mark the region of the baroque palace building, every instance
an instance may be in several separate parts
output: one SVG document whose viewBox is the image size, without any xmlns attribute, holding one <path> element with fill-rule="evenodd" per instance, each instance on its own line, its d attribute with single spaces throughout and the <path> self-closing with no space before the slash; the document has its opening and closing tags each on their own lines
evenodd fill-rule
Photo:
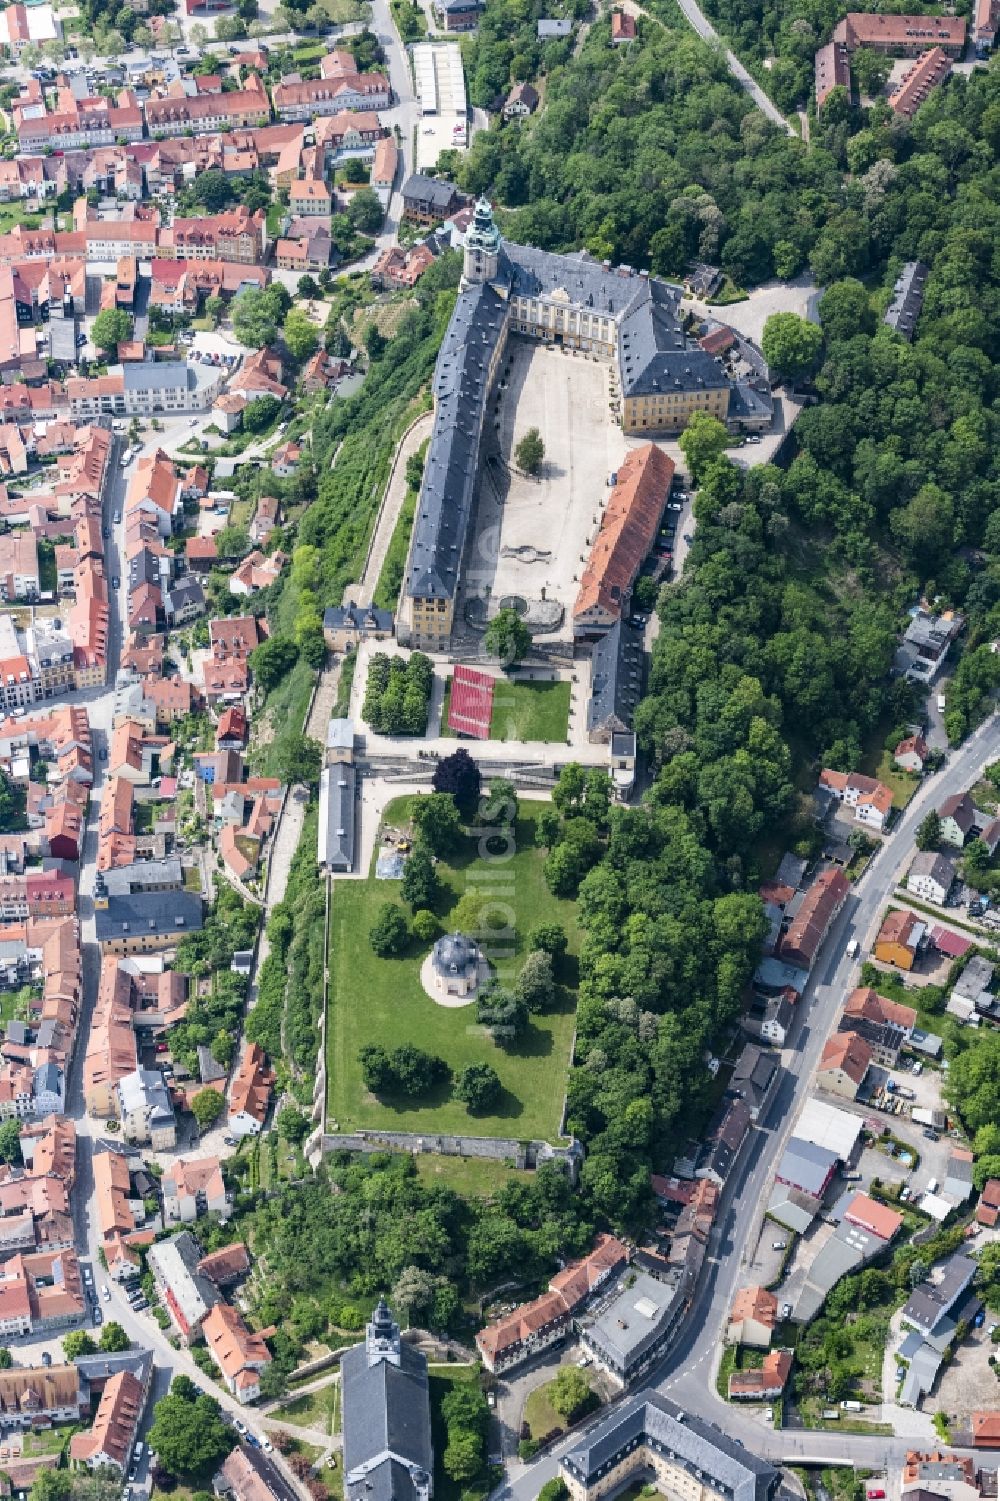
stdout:
<svg viewBox="0 0 1000 1501">
<path fill-rule="evenodd" d="M 594 261 L 584 253 L 561 255 L 503 241 L 488 200 L 478 200 L 466 238 L 463 285 L 439 354 L 434 377 L 435 416 L 409 554 L 400 611 L 399 640 L 429 650 L 445 650 L 451 635 L 463 553 L 474 496 L 486 410 L 511 332 L 603 356 L 616 364 L 621 395 L 623 431 L 630 436 L 655 437 L 679 433 L 694 413 L 703 411 L 734 427 L 767 427 L 771 417 L 770 389 L 762 359 L 752 378 L 737 379 L 688 332 L 681 308 L 682 288 L 641 272 Z"/>
</svg>

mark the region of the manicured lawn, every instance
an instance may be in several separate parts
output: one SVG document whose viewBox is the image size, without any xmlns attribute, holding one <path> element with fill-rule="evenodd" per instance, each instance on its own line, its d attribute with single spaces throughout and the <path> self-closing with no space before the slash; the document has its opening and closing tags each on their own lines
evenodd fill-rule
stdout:
<svg viewBox="0 0 1000 1501">
<path fill-rule="evenodd" d="M 527 1181 L 531 1174 L 491 1159 L 444 1157 L 434 1154 L 425 1154 L 416 1157 L 417 1174 L 425 1185 L 444 1185 L 464 1197 L 489 1197 L 512 1181 Z"/>
<path fill-rule="evenodd" d="M 893 806 L 898 809 L 904 809 L 919 786 L 919 778 L 894 766 L 892 755 L 888 750 L 884 750 L 874 775 L 892 790 L 893 798 Z"/>
<path fill-rule="evenodd" d="M 553 1408 L 548 1398 L 552 1382 L 547 1382 L 535 1388 L 528 1396 L 524 1410 L 524 1419 L 528 1424 L 532 1438 L 539 1442 L 554 1430 L 562 1432 L 566 1427 L 566 1422 Z"/>
<path fill-rule="evenodd" d="M 335 1382 L 326 1387 L 299 1397 L 281 1407 L 276 1415 L 283 1421 L 329 1434 L 334 1432 L 333 1418 L 337 1401 L 338 1386 Z"/>
<path fill-rule="evenodd" d="M 383 902 L 400 897 L 398 882 L 369 880 L 336 882 L 332 903 L 330 967 L 330 1012 L 327 1031 L 330 1117 L 342 1131 L 364 1127 L 427 1133 L 449 1132 L 555 1140 L 559 1127 L 574 1024 L 575 997 L 566 991 L 554 1011 L 531 1018 L 526 1034 L 510 1049 L 501 1048 L 476 1024 L 474 1003 L 462 1008 L 441 1007 L 423 991 L 418 972 L 428 946 L 414 943 L 402 958 L 376 958 L 367 937 Z M 514 979 L 526 953 L 529 928 L 558 921 L 567 932 L 571 954 L 578 952 L 579 936 L 573 903 L 553 898 L 543 879 L 543 854 L 534 841 L 539 805 L 526 805 L 516 826 L 516 853 L 502 864 L 481 860 L 471 839 L 453 856 L 437 865 L 443 886 L 436 913 L 446 927 L 450 910 L 472 882 L 514 912 L 513 931 L 495 968 L 503 983 Z M 505 1088 L 494 1113 L 471 1116 L 446 1083 L 418 1099 L 379 1100 L 365 1090 L 357 1051 L 366 1044 L 380 1044 L 391 1049 L 408 1042 L 445 1059 L 455 1074 L 474 1061 L 491 1063 Z M 409 799 L 401 799 L 386 810 L 385 823 L 399 826 L 408 816 Z"/>
<path fill-rule="evenodd" d="M 515 682 L 498 677 L 494 693 L 490 738 L 499 741 L 507 740 L 549 742 L 565 742 L 568 730 L 571 687 L 570 682 Z M 445 688 L 441 734 L 444 738 L 456 738 L 446 725 L 451 693 L 451 678 Z"/>
</svg>

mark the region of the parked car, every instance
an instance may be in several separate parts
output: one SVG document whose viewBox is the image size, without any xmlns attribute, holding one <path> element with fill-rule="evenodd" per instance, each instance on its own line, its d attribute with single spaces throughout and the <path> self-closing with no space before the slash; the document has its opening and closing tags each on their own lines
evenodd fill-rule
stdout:
<svg viewBox="0 0 1000 1501">
<path fill-rule="evenodd" d="M 772 1249 L 776 1251 L 784 1251 L 787 1247 L 787 1241 L 780 1240 L 772 1242 Z"/>
</svg>

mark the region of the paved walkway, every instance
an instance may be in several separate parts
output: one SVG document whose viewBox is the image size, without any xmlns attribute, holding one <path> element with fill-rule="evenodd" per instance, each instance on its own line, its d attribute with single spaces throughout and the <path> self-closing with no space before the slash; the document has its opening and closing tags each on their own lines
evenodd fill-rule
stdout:
<svg viewBox="0 0 1000 1501">
<path fill-rule="evenodd" d="M 434 417 L 433 410 L 419 416 L 398 444 L 361 579 L 345 590 L 345 601 L 365 605 L 371 604 L 406 494 L 406 467 L 409 459 L 430 435 Z"/>
<path fill-rule="evenodd" d="M 696 32 L 706 41 L 717 44 L 722 48 L 729 71 L 769 120 L 793 138 L 798 139 L 798 133 L 791 124 L 782 114 L 736 56 L 723 42 L 698 5 L 695 0 L 677 0 L 680 10 Z M 648 12 L 633 0 L 623 0 L 623 9 L 636 16 L 646 16 L 660 24 L 658 18 L 649 16 Z"/>
</svg>

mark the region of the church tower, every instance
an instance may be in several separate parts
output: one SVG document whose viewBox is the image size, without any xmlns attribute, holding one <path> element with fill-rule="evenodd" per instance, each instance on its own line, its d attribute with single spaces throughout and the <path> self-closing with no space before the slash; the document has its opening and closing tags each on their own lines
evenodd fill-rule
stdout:
<svg viewBox="0 0 1000 1501">
<path fill-rule="evenodd" d="M 366 1328 L 365 1346 L 368 1365 L 372 1366 L 381 1361 L 387 1361 L 394 1365 L 399 1365 L 401 1357 L 401 1341 L 399 1325 L 395 1321 L 384 1299 L 380 1299 Z"/>
<path fill-rule="evenodd" d="M 494 280 L 497 276 L 499 263 L 500 235 L 494 221 L 492 207 L 487 199 L 481 197 L 476 203 L 471 224 L 466 234 L 464 260 L 464 280 L 470 284 L 483 284 Z"/>
</svg>

